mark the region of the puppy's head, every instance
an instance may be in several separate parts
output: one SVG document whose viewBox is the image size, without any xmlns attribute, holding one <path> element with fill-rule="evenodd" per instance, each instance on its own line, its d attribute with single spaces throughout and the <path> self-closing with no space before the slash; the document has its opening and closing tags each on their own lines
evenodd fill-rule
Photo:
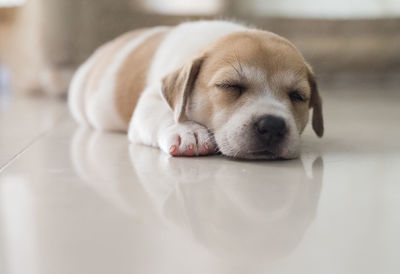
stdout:
<svg viewBox="0 0 400 274">
<path fill-rule="evenodd" d="M 316 83 L 311 69 L 302 56 L 290 42 L 272 33 L 258 30 L 252 30 L 230 34 L 218 40 L 207 48 L 200 56 L 189 62 L 179 69 L 167 75 L 163 80 L 162 94 L 174 112 L 176 121 L 192 120 L 206 126 L 213 133 L 220 151 L 225 155 L 237 158 L 260 159 L 294 158 L 299 155 L 300 135 L 308 122 L 309 108 L 313 109 L 312 127 L 320 138 L 323 134 L 323 124 L 321 100 L 318 92 Z"/>
</svg>

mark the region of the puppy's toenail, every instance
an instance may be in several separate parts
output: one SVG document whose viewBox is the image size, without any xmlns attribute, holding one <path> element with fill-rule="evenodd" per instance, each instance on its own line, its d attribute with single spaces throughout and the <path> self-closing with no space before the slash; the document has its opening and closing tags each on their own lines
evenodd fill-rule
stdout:
<svg viewBox="0 0 400 274">
<path fill-rule="evenodd" d="M 170 152 L 171 153 L 175 152 L 176 148 L 176 147 L 174 144 L 172 147 L 171 145 Z"/>
</svg>

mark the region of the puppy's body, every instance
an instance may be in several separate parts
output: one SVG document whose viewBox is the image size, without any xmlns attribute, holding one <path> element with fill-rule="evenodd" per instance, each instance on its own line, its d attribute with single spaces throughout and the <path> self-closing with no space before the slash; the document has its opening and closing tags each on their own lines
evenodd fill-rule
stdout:
<svg viewBox="0 0 400 274">
<path fill-rule="evenodd" d="M 208 154 L 214 152 L 217 146 L 222 153 L 233 157 L 250 158 L 290 158 L 298 156 L 299 136 L 308 120 L 308 108 L 316 106 L 320 110 L 319 96 L 313 85 L 311 70 L 296 49 L 287 41 L 271 33 L 247 28 L 241 25 L 223 21 L 201 21 L 181 24 L 175 27 L 160 27 L 137 30 L 126 34 L 106 44 L 96 51 L 77 71 L 70 86 L 69 103 L 72 114 L 78 122 L 102 130 L 127 131 L 131 141 L 159 147 L 174 156 Z M 291 89 L 290 84 L 296 89 L 302 88 L 302 96 L 306 99 L 304 104 L 290 105 L 286 97 L 288 92 L 281 88 Z M 271 130 L 264 130 L 272 120 L 263 118 L 261 128 L 260 117 L 278 116 L 285 122 L 282 131 L 271 136 Z M 322 117 L 316 117 L 315 128 L 322 136 Z M 247 90 L 243 97 L 235 95 L 242 86 Z M 282 136 L 281 141 L 270 143 L 277 138 L 277 134 Z M 254 122 L 257 129 L 253 133 Z"/>
</svg>

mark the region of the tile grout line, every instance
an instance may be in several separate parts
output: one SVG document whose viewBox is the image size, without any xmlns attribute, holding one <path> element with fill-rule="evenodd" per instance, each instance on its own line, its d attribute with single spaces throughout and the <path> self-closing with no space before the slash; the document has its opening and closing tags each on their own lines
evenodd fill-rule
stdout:
<svg viewBox="0 0 400 274">
<path fill-rule="evenodd" d="M 7 162 L 0 166 L 0 173 L 2 172 L 10 165 L 23 155 L 27 150 L 30 147 L 40 139 L 46 135 L 51 129 L 48 129 L 36 136 L 26 145 L 18 152 L 7 161 Z"/>
<path fill-rule="evenodd" d="M 36 136 L 28 143 L 18 152 L 13 156 L 5 163 L 1 165 L 0 166 L 0 173 L 2 172 L 9 166 L 23 155 L 27 150 L 30 147 L 38 141 L 43 137 L 49 133 L 49 132 L 57 127 L 61 124 L 63 120 L 62 115 L 60 115 L 58 123 L 54 123 L 53 125 L 48 128 L 44 130 Z"/>
</svg>

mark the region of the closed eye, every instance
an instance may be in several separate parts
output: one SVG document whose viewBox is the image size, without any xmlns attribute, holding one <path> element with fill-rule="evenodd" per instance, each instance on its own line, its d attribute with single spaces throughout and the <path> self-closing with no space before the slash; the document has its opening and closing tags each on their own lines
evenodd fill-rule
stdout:
<svg viewBox="0 0 400 274">
<path fill-rule="evenodd" d="M 289 97 L 292 102 L 304 102 L 308 100 L 306 96 L 300 92 L 298 91 L 292 91 L 289 93 Z"/>
<path fill-rule="evenodd" d="M 225 90 L 237 91 L 238 92 L 241 94 L 242 93 L 246 90 L 246 87 L 243 85 L 239 83 L 231 82 L 225 82 L 221 83 L 217 83 L 216 86 L 217 88 Z"/>
</svg>

